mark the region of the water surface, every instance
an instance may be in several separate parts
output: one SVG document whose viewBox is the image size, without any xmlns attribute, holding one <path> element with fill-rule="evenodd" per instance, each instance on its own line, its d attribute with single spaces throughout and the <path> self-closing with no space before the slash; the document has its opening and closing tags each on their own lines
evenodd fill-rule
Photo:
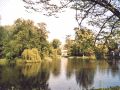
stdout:
<svg viewBox="0 0 120 90">
<path fill-rule="evenodd" d="M 67 58 L 63 58 L 60 60 L 55 60 L 51 62 L 33 63 L 34 64 L 29 63 L 20 65 L 1 65 L 0 68 L 0 90 L 85 90 L 95 88 L 103 88 L 115 86 L 120 86 L 120 62 L 118 61 L 103 61 L 105 60 L 92 62 L 83 61 L 75 59 L 68 60 Z"/>
</svg>

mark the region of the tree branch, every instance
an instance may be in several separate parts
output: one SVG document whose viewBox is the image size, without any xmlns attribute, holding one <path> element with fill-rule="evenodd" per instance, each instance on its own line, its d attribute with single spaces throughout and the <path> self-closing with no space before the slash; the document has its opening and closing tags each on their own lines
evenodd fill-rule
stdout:
<svg viewBox="0 0 120 90">
<path fill-rule="evenodd" d="M 108 18 L 107 19 L 103 24 L 100 29 L 97 35 L 96 35 L 94 44 L 94 46 L 97 40 L 98 35 L 99 36 L 105 25 L 114 15 L 113 15 Z"/>
<path fill-rule="evenodd" d="M 86 12 L 84 16 L 81 20 L 79 25 L 81 25 L 82 21 L 88 16 L 89 12 L 96 4 L 94 3 Z"/>
<path fill-rule="evenodd" d="M 105 41 L 104 46 L 106 44 L 108 39 L 112 33 L 114 28 L 115 28 L 115 26 L 118 22 L 120 19 L 119 19 L 115 21 L 112 26 L 110 31 L 111 31 L 109 35 L 105 38 Z"/>
<path fill-rule="evenodd" d="M 116 16 L 120 19 L 120 11 L 114 7 L 112 6 L 114 5 L 112 5 L 108 2 L 105 0 L 87 0 L 93 2 L 103 7 L 104 7 L 110 11 Z"/>
</svg>

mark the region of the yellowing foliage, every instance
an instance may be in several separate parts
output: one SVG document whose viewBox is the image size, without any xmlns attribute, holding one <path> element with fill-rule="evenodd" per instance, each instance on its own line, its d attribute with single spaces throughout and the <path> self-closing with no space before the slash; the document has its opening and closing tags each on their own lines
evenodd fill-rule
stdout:
<svg viewBox="0 0 120 90">
<path fill-rule="evenodd" d="M 29 77 L 36 76 L 39 72 L 41 65 L 41 63 L 34 63 L 30 64 L 32 63 L 26 63 L 28 64 L 24 64 L 22 69 L 22 73 L 25 74 L 23 75 Z"/>
<path fill-rule="evenodd" d="M 25 49 L 22 54 L 22 58 L 26 60 L 36 60 L 34 61 L 38 60 L 41 60 L 39 53 L 37 48 L 33 48 L 31 49 Z"/>
</svg>

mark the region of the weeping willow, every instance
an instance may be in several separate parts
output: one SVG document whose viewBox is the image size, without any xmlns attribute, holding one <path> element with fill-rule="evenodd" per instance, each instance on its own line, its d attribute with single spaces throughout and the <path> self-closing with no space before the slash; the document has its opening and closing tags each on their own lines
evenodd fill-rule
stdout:
<svg viewBox="0 0 120 90">
<path fill-rule="evenodd" d="M 37 48 L 34 48 L 30 49 L 25 49 L 22 54 L 22 58 L 26 60 L 32 60 L 36 61 L 37 60 L 41 60 L 41 57 L 40 56 Z"/>
</svg>

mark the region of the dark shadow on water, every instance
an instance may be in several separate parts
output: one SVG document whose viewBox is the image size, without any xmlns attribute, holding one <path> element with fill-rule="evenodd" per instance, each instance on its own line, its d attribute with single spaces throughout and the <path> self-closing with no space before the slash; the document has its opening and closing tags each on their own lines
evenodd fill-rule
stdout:
<svg viewBox="0 0 120 90">
<path fill-rule="evenodd" d="M 49 78 L 49 66 L 47 66 L 47 67 L 41 64 L 24 64 L 26 65 L 18 66 L 13 66 L 15 67 L 7 66 L 0 66 L 0 90 L 34 90 L 32 89 L 39 90 L 50 90 L 49 85 L 47 82 Z"/>
<path fill-rule="evenodd" d="M 75 70 L 75 75 L 77 84 L 79 84 L 79 86 L 83 89 L 81 90 L 86 90 L 90 88 L 92 85 L 94 81 L 94 76 L 96 72 L 96 66 L 95 62 L 93 63 L 94 62 L 89 62 L 77 60 L 68 60 L 67 69 L 67 73 L 66 74 L 69 79 L 74 72 Z"/>
</svg>

